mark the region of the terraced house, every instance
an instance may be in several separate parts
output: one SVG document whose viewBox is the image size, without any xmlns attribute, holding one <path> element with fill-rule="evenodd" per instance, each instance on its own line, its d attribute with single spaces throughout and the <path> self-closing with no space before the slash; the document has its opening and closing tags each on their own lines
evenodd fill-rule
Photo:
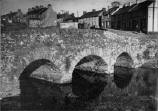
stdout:
<svg viewBox="0 0 158 111">
<path fill-rule="evenodd" d="M 93 28 L 91 27 L 96 28 L 101 28 L 102 26 L 102 20 L 103 12 L 105 12 L 106 11 L 104 7 L 102 10 L 98 10 L 97 12 L 94 8 L 91 12 L 86 12 L 84 11 L 82 16 L 81 16 L 79 20 L 79 24 L 83 24 L 84 26 L 82 27 L 87 28 Z"/>
<path fill-rule="evenodd" d="M 10 11 L 10 13 L 6 14 L 1 16 L 1 20 L 2 24 L 11 23 L 24 23 L 25 22 L 24 19 L 24 15 L 21 10 L 22 9 L 19 9 L 15 12 Z"/>
<path fill-rule="evenodd" d="M 111 9 L 109 6 L 107 11 L 104 11 L 102 18 L 102 26 L 104 29 L 107 28 L 111 28 L 111 16 L 119 9 L 120 3 L 115 1 L 111 3 Z"/>
<path fill-rule="evenodd" d="M 73 22 L 75 19 L 74 13 L 65 12 L 63 13 L 58 13 L 57 16 L 57 22 L 61 23 L 62 22 Z"/>
<path fill-rule="evenodd" d="M 111 20 L 111 27 L 115 29 L 126 30 L 136 31 L 140 31 L 146 33 L 154 32 L 158 32 L 158 1 L 156 0 L 147 0 L 145 1 L 140 3 L 132 4 L 125 5 L 113 14 Z"/>
<path fill-rule="evenodd" d="M 43 27 L 56 26 L 57 19 L 57 15 L 55 11 L 52 9 L 52 5 L 50 4 L 48 4 L 48 7 L 40 6 L 33 7 L 28 9 L 27 16 L 26 14 L 27 18 L 28 26 L 31 27 Z"/>
</svg>

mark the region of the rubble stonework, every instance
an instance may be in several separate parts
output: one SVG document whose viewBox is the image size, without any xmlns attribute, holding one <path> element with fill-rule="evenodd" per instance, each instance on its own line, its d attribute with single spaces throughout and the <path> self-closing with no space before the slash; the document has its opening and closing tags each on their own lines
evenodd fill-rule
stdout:
<svg viewBox="0 0 158 111">
<path fill-rule="evenodd" d="M 28 64 L 35 60 L 40 59 L 47 59 L 53 62 L 60 70 L 63 76 L 59 82 L 62 83 L 72 78 L 72 73 L 76 64 L 84 57 L 89 55 L 93 55 L 100 56 L 107 64 L 109 73 L 113 72 L 115 63 L 117 58 L 121 53 L 126 52 L 130 55 L 133 61 L 133 68 L 136 68 L 149 61 L 148 59 L 154 58 L 157 52 L 158 43 L 157 39 L 150 39 L 147 35 L 143 34 L 137 34 L 131 33 L 126 35 L 124 34 L 120 35 L 115 32 L 111 31 L 106 31 L 83 29 L 85 30 L 79 29 L 62 29 L 62 30 L 54 28 L 55 29 L 51 29 L 29 29 L 18 31 L 11 32 L 7 33 L 3 32 L 2 35 L 2 67 L 2 73 L 3 75 L 11 73 L 13 71 L 15 76 L 19 78 L 19 75 Z M 144 58 L 144 51 L 149 50 L 148 58 Z M 66 67 L 65 59 L 69 57 L 69 67 Z M 9 40 L 14 39 L 8 46 L 4 41 L 11 41 Z"/>
<path fill-rule="evenodd" d="M 21 93 L 24 96 L 21 96 L 24 103 L 20 103 L 25 107 L 25 103 L 32 104 L 33 101 L 38 101 L 39 105 L 43 104 L 47 108 L 52 107 L 52 104 L 66 104 L 73 103 L 78 100 L 76 96 L 77 92 L 79 96 L 88 97 L 84 95 L 86 94 L 90 96 L 90 97 L 97 96 L 93 101 L 100 101 L 104 101 L 105 95 L 108 97 L 109 95 L 117 97 L 119 95 L 122 102 L 122 95 L 134 96 L 143 95 L 154 96 L 155 92 L 152 90 L 156 88 L 155 84 L 155 80 L 157 77 L 157 70 L 158 62 L 157 58 L 158 48 L 158 39 L 149 38 L 149 36 L 144 34 L 135 34 L 131 32 L 117 32 L 112 30 L 108 31 L 92 30 L 62 29 L 64 30 L 49 28 L 47 29 L 30 29 L 18 31 L 10 32 L 3 32 L 2 35 L 2 66 L 1 64 L 2 73 L 0 76 L 0 82 L 2 83 L 2 87 L 0 87 L 0 97 L 4 97 L 13 95 Z M 43 59 L 45 59 L 51 62 L 55 68 L 51 68 L 44 65 L 40 67 L 32 73 L 28 73 L 30 74 L 29 80 L 21 80 L 19 83 L 18 79 L 20 75 L 27 66 L 31 63 Z M 76 77 L 77 83 L 72 82 L 73 77 L 71 76 L 76 75 L 78 68 L 81 68 L 79 78 Z M 115 66 L 117 65 L 124 66 L 128 66 L 132 69 L 129 71 L 125 68 L 121 68 Z M 75 91 L 71 85 L 71 81 L 74 87 L 79 87 Z M 116 107 L 122 107 L 114 102 Z M 82 61 L 86 57 L 86 61 L 90 64 Z M 91 56 L 98 56 L 95 58 L 91 58 Z M 24 95 L 33 95 L 33 99 L 31 96 L 26 96 Z M 95 59 L 99 57 L 99 62 Z M 40 108 L 42 106 L 32 106 Z M 96 91 L 95 95 L 91 92 L 95 92 Z M 80 88 L 82 84 L 84 87 Z M 76 65 L 80 64 L 80 67 Z M 145 95 L 144 92 L 148 92 Z M 107 99 L 106 101 L 107 105 L 108 103 Z M 94 104 L 89 106 L 95 106 Z M 96 107 L 102 107 L 101 105 Z M 86 72 L 88 69 L 89 73 Z M 148 77 L 150 79 L 145 79 Z M 30 97 L 32 101 L 29 100 Z M 92 102 L 87 102 L 93 104 Z"/>
</svg>

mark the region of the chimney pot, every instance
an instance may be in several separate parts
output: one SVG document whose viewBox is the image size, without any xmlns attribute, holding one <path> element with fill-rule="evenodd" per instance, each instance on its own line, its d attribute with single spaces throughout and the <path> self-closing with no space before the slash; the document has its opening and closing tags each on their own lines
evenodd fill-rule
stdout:
<svg viewBox="0 0 158 111">
<path fill-rule="evenodd" d="M 92 12 L 95 12 L 97 10 L 93 9 L 92 8 Z"/>
<path fill-rule="evenodd" d="M 83 11 L 83 15 L 87 13 L 86 11 Z"/>
<path fill-rule="evenodd" d="M 102 8 L 102 11 L 106 11 L 106 8 Z"/>
<path fill-rule="evenodd" d="M 51 7 L 53 5 L 49 4 L 48 3 L 48 7 Z"/>
</svg>

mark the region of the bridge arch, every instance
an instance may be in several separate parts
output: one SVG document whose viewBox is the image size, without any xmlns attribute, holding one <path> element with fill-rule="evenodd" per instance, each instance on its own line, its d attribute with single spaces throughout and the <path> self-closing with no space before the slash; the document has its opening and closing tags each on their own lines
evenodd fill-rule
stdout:
<svg viewBox="0 0 158 111">
<path fill-rule="evenodd" d="M 20 75 L 19 79 L 22 80 L 27 79 L 31 76 L 32 72 L 39 68 L 39 67 L 43 65 L 47 65 L 51 67 L 52 69 L 57 70 L 58 69 L 54 63 L 47 59 L 39 59 L 35 60 L 26 66 L 26 67 Z"/>
<path fill-rule="evenodd" d="M 21 104 L 24 109 L 28 107 L 28 106 L 25 105 L 31 102 L 32 106 L 36 108 L 36 107 L 40 108 L 41 107 L 45 107 L 50 108 L 52 107 L 52 103 L 57 100 L 56 95 L 53 95 L 51 90 L 54 90 L 58 91 L 58 94 L 61 98 L 62 94 L 60 88 L 56 87 L 58 86 L 53 85 L 52 86 L 52 82 L 54 82 L 60 81 L 61 77 L 60 73 L 58 72 L 60 71 L 53 62 L 47 59 L 39 59 L 35 60 L 28 65 L 26 67 L 20 75 L 19 79 L 20 83 L 20 92 Z M 41 106 L 37 106 L 36 104 L 42 104 Z M 46 66 L 47 67 L 42 67 L 42 66 Z M 40 69 L 39 70 L 39 71 L 36 70 Z M 36 73 L 33 72 L 37 71 L 36 72 Z M 42 78 L 41 76 L 42 74 Z M 53 81 L 51 82 L 49 81 Z M 51 86 L 51 89 L 50 88 Z"/>
<path fill-rule="evenodd" d="M 118 57 L 117 56 L 116 62 L 114 66 L 114 81 L 117 87 L 122 88 L 122 89 L 126 87 L 127 87 L 130 82 L 133 75 L 133 68 L 132 70 L 133 66 L 133 60 L 130 55 L 126 52 L 121 53 Z"/>
<path fill-rule="evenodd" d="M 95 47 L 93 48 L 86 49 L 78 53 L 77 55 L 71 63 L 71 68 L 70 66 L 69 74 L 72 74 L 73 70 L 75 67 L 77 63 L 79 63 L 80 60 L 85 57 L 89 55 L 95 55 L 100 57 L 105 61 L 109 60 L 105 58 L 107 57 L 104 56 L 104 54 L 103 50 L 104 49 Z"/>
<path fill-rule="evenodd" d="M 132 69 L 134 62 L 131 56 L 128 52 L 122 52 L 121 55 L 120 53 L 118 57 L 117 55 L 116 63 L 114 64 L 118 66 L 119 64 L 119 66 L 128 67 L 130 68 L 131 67 Z"/>
<path fill-rule="evenodd" d="M 87 100 L 92 99 L 99 96 L 99 95 L 103 90 L 105 86 L 107 83 L 107 76 L 108 74 L 106 72 L 107 68 L 107 64 L 102 58 L 102 57 L 95 55 L 89 55 L 84 57 L 76 64 L 72 74 L 72 90 L 74 94 L 82 98 L 87 99 Z"/>
</svg>

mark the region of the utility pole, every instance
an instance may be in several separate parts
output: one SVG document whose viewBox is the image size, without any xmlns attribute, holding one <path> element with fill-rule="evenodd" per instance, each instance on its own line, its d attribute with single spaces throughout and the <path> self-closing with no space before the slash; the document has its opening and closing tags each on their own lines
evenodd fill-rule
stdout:
<svg viewBox="0 0 158 111">
<path fill-rule="evenodd" d="M 77 9 L 77 17 L 79 17 L 79 14 Z"/>
<path fill-rule="evenodd" d="M 64 14 L 64 10 L 61 10 L 62 14 Z"/>
</svg>

